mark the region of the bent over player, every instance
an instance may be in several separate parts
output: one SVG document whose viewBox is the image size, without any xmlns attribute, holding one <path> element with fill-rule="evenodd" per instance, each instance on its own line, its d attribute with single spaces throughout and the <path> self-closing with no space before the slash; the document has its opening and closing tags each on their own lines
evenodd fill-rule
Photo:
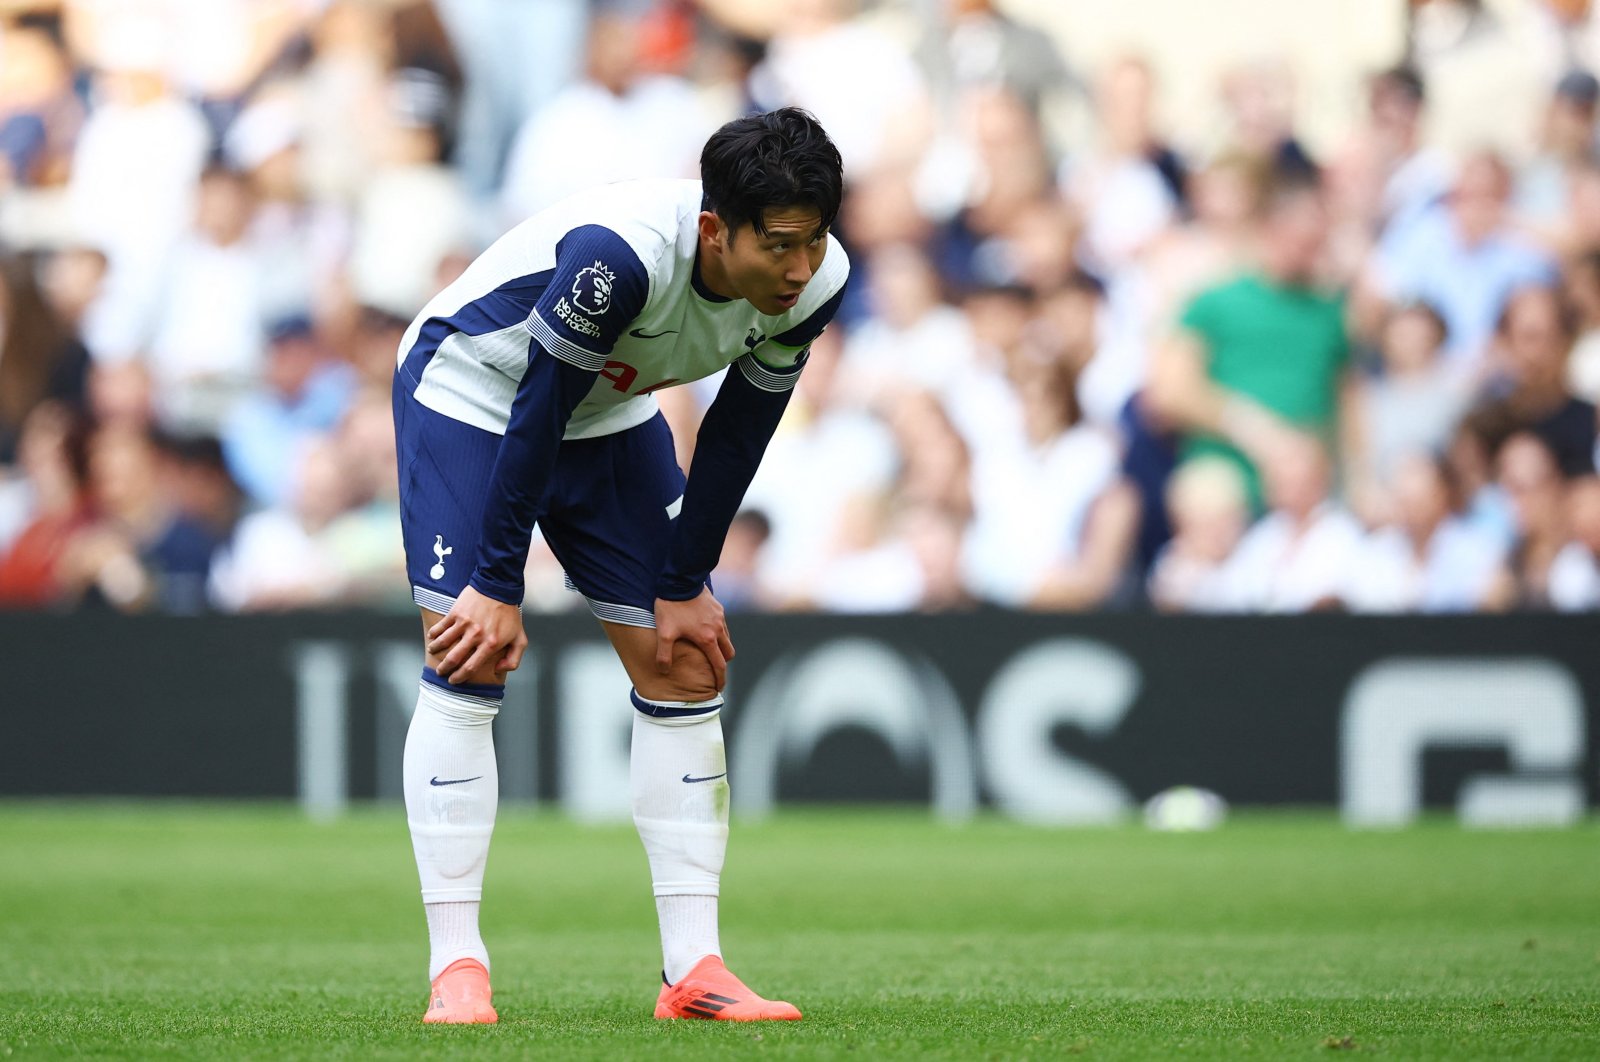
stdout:
<svg viewBox="0 0 1600 1062">
<path fill-rule="evenodd" d="M 708 584 L 726 533 L 815 340 L 839 305 L 849 262 L 828 233 L 841 199 L 841 157 L 819 124 L 803 110 L 785 109 L 729 122 L 704 145 L 701 180 L 628 181 L 582 193 L 534 216 L 501 238 L 423 309 L 402 340 L 393 396 L 408 573 L 425 631 L 426 664 L 404 752 L 404 792 L 430 936 L 432 993 L 424 1022 L 493 1023 L 488 956 L 477 927 L 483 877 L 497 804 L 497 773 L 490 726 L 502 701 L 504 674 L 517 667 L 527 643 L 520 616 L 525 558 L 535 524 L 602 626 L 632 681 L 631 805 L 652 873 L 664 955 L 656 1018 L 799 1019 L 796 1007 L 757 996 L 725 968 L 719 953 L 717 899 L 727 837 L 728 793 L 720 712 L 731 643 L 722 610 Z M 687 481 L 653 393 L 730 367 L 700 430 Z"/>
</svg>

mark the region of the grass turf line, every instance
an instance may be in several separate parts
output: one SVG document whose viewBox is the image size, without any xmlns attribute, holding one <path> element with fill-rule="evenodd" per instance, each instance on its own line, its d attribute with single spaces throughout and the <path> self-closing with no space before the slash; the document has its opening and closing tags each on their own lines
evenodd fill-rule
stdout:
<svg viewBox="0 0 1600 1062">
<path fill-rule="evenodd" d="M 644 857 L 629 827 L 583 828 L 552 815 L 502 814 L 490 863 L 484 920 L 502 1023 L 494 1028 L 423 1028 L 426 940 L 403 818 L 397 809 L 367 810 L 322 827 L 279 807 L 0 803 L 0 1057 L 365 1058 L 1041 1058 L 1593 1058 L 1600 1054 L 1600 923 L 1594 918 L 1600 831 L 1469 832 L 1442 821 L 1399 832 L 1349 833 L 1327 816 L 1243 815 L 1214 835 L 1154 835 L 1135 829 L 1047 831 L 989 819 L 952 829 L 913 811 L 818 811 L 736 826 L 725 883 L 723 943 L 731 966 L 760 991 L 801 1005 L 806 1021 L 752 1025 L 652 1021 L 659 953 Z"/>
</svg>

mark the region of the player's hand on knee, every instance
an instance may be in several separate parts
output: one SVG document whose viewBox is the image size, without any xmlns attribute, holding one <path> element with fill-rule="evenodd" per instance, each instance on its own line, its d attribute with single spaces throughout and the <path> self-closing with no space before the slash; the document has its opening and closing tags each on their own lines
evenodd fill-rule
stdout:
<svg viewBox="0 0 1600 1062">
<path fill-rule="evenodd" d="M 427 631 L 426 647 L 429 654 L 441 657 L 436 669 L 440 676 L 455 684 L 465 682 L 491 665 L 497 674 L 514 670 L 518 665 L 528 642 L 518 607 L 484 596 L 469 586 L 463 590 L 448 614 Z"/>
<path fill-rule="evenodd" d="M 519 615 L 519 623 L 515 637 L 503 656 L 495 664 L 494 670 L 499 675 L 503 675 L 518 668 L 529 640 L 521 625 Z"/>
<path fill-rule="evenodd" d="M 674 644 L 679 641 L 687 641 L 701 651 L 710 665 L 715 688 L 719 692 L 725 688 L 727 663 L 734 655 L 734 648 L 726 625 L 724 609 L 707 588 L 698 597 L 685 601 L 657 600 L 655 610 L 657 629 L 656 665 L 658 673 L 667 674 L 671 671 Z"/>
</svg>

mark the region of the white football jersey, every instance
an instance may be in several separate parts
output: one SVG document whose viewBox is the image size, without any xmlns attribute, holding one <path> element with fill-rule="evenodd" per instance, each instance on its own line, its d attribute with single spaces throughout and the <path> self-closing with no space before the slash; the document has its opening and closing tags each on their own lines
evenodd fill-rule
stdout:
<svg viewBox="0 0 1600 1062">
<path fill-rule="evenodd" d="M 559 359 L 601 374 L 568 423 L 564 438 L 585 438 L 622 431 L 647 421 L 658 409 L 653 391 L 707 377 L 733 364 L 755 385 L 771 392 L 792 388 L 806 348 L 834 315 L 850 266 L 842 247 L 829 235 L 823 261 L 793 308 L 778 316 L 763 315 L 748 301 L 723 299 L 703 287 L 695 269 L 702 184 L 693 180 L 639 180 L 599 187 L 570 198 L 531 217 L 495 242 L 458 279 L 432 299 L 409 328 L 398 352 L 400 364 L 419 371 L 414 399 L 453 419 L 504 435 L 518 386 L 529 364 L 530 338 Z"/>
</svg>

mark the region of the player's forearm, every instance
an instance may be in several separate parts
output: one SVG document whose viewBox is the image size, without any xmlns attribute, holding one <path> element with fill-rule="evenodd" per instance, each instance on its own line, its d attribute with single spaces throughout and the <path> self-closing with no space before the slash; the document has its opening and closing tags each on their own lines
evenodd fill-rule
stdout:
<svg viewBox="0 0 1600 1062">
<path fill-rule="evenodd" d="M 658 581 L 657 596 L 669 600 L 687 600 L 699 595 L 719 558 L 725 537 L 788 402 L 790 390 L 768 390 L 753 384 L 737 365 L 731 369 L 701 424 L 681 512 L 674 523 L 666 568 Z"/>
<path fill-rule="evenodd" d="M 538 508 L 548 490 L 562 436 L 572 413 L 591 389 L 597 373 L 572 366 L 536 348 L 515 401 L 496 459 L 484 512 L 484 531 L 470 584 L 483 595 L 511 604 L 521 604 L 524 590 L 523 572 Z"/>
</svg>

